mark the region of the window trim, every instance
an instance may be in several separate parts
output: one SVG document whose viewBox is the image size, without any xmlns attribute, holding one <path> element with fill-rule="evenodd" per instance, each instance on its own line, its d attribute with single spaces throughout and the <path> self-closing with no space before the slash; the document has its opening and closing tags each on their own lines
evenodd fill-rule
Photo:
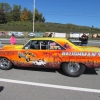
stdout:
<svg viewBox="0 0 100 100">
<path fill-rule="evenodd" d="M 27 49 L 38 50 L 66 50 L 64 47 L 55 41 L 53 40 L 31 40 L 21 49 L 25 49 L 26 46 L 27 48 L 29 43 L 29 48 Z M 30 48 L 33 41 L 40 41 L 39 48 L 40 49 L 34 49 Z M 62 48 L 60 49 L 50 49 L 50 41 L 54 42 Z M 48 48 L 45 49 L 40 48 L 42 47 L 41 45 L 41 41 L 47 41 L 47 45 L 44 45 Z"/>
</svg>

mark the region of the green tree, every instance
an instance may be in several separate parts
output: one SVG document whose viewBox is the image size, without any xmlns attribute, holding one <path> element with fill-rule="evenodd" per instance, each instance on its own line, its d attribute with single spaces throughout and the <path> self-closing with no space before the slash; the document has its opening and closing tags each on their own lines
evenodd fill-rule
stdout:
<svg viewBox="0 0 100 100">
<path fill-rule="evenodd" d="M 15 5 L 13 6 L 12 15 L 13 21 L 20 21 L 21 17 L 20 19 L 21 13 L 21 6 L 19 5 Z"/>
<path fill-rule="evenodd" d="M 45 22 L 45 18 L 43 16 L 41 12 L 40 14 L 36 8 L 35 11 L 35 21 L 41 22 Z"/>
<path fill-rule="evenodd" d="M 28 19 L 27 20 L 32 22 L 33 20 L 33 14 L 29 9 L 27 12 Z"/>
<path fill-rule="evenodd" d="M 7 11 L 6 16 L 7 22 L 11 22 L 13 18 L 12 17 L 12 11 L 8 12 Z"/>
<path fill-rule="evenodd" d="M 5 14 L 2 9 L 0 9 L 0 24 L 6 23 L 6 21 L 7 23 Z M 0 8 L 1 8 L 1 7 L 0 6 Z"/>
<path fill-rule="evenodd" d="M 7 15 L 9 15 L 11 10 L 11 6 L 7 3 L 0 3 L 0 23 L 7 23 L 7 22 L 9 18 L 9 16 Z"/>
</svg>

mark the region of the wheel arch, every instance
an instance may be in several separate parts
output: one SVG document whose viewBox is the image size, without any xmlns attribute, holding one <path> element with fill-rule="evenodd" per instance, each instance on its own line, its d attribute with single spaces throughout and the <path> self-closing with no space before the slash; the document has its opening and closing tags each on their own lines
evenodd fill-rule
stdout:
<svg viewBox="0 0 100 100">
<path fill-rule="evenodd" d="M 68 62 L 63 62 L 60 64 L 60 68 L 62 68 L 63 64 L 66 63 L 70 63 Z M 77 62 L 82 65 L 84 65 L 87 69 L 88 67 L 83 63 Z"/>
<path fill-rule="evenodd" d="M 3 56 L 0 56 L 0 60 L 1 58 L 5 58 L 9 60 L 12 64 L 13 65 L 15 64 L 12 62 L 13 61 L 8 58 Z"/>
<path fill-rule="evenodd" d="M 84 73 L 86 69 L 86 65 L 82 63 L 76 62 L 72 62 L 74 63 L 78 63 L 80 65 L 80 69 L 76 72 L 72 72 L 69 70 L 67 65 L 70 63 L 73 63 L 71 62 L 62 62 L 60 67 L 64 73 L 66 75 L 72 77 L 78 77 L 83 73 Z"/>
</svg>

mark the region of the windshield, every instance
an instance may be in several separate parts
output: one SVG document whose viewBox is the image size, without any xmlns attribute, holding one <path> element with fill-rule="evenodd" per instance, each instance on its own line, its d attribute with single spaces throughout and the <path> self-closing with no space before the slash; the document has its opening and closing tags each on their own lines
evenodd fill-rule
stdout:
<svg viewBox="0 0 100 100">
<path fill-rule="evenodd" d="M 81 42 L 79 41 L 73 41 L 69 39 L 67 39 L 67 40 L 76 46 L 80 46 Z"/>
</svg>

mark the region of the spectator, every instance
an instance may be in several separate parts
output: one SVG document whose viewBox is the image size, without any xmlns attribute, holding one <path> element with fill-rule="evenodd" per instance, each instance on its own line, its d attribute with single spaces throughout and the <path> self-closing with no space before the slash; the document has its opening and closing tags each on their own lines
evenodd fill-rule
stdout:
<svg viewBox="0 0 100 100">
<path fill-rule="evenodd" d="M 10 38 L 10 43 L 11 45 L 15 45 L 16 43 L 16 39 L 14 34 L 12 34 L 12 36 Z"/>
<path fill-rule="evenodd" d="M 87 46 L 88 42 L 88 35 L 87 37 L 86 33 L 82 33 L 84 34 L 78 39 L 81 41 L 81 45 L 83 46 Z"/>
<path fill-rule="evenodd" d="M 2 36 L 5 36 L 5 32 L 2 32 Z"/>
<path fill-rule="evenodd" d="M 51 33 L 47 36 L 49 37 L 53 37 L 53 33 Z"/>
</svg>

